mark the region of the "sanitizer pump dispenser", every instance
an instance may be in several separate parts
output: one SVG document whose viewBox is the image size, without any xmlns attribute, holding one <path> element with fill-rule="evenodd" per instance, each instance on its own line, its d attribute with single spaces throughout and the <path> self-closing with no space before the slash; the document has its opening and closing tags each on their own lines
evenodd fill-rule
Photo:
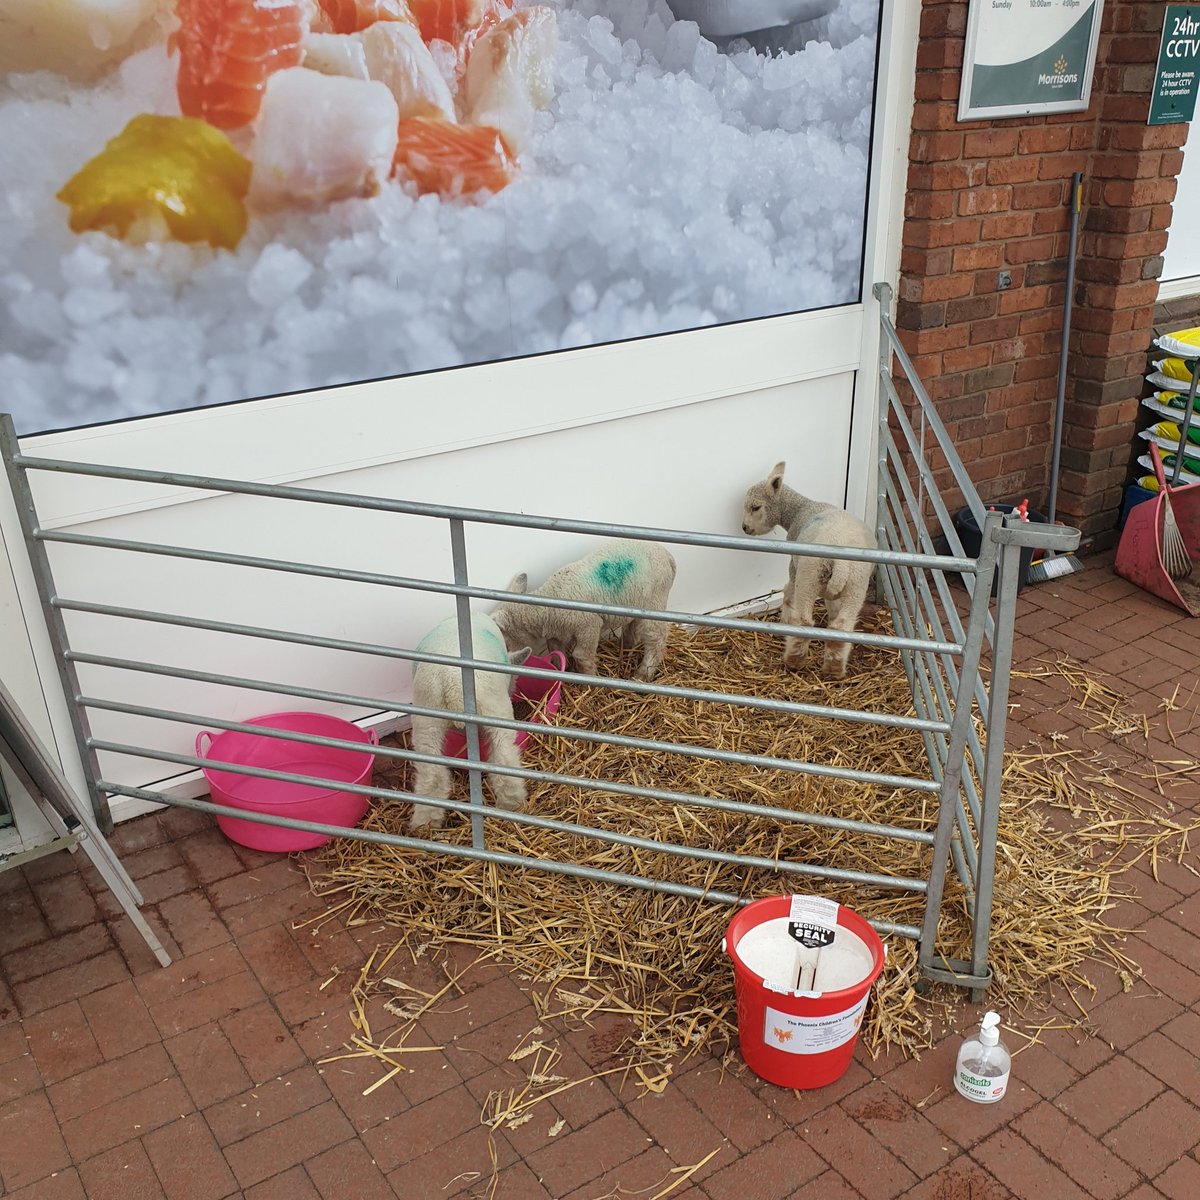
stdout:
<svg viewBox="0 0 1200 1200">
<path fill-rule="evenodd" d="M 955 1086 L 958 1092 L 973 1102 L 992 1103 L 1001 1099 L 1007 1090 L 1012 1057 L 999 1036 L 1000 1017 L 997 1013 L 990 1011 L 984 1015 L 979 1030 L 962 1044 L 957 1057 L 955 1076 Z"/>
</svg>

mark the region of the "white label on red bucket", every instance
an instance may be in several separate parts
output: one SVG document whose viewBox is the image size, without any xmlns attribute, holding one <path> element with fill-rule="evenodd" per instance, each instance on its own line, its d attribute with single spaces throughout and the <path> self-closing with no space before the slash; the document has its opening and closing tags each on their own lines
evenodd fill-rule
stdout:
<svg viewBox="0 0 1200 1200">
<path fill-rule="evenodd" d="M 767 1006 L 765 1012 L 764 1041 L 767 1045 L 787 1053 L 808 1054 L 825 1052 L 843 1045 L 855 1037 L 860 1026 L 869 994 L 865 994 L 853 1007 L 842 1012 L 819 1016 L 801 1016 L 782 1012 Z"/>
</svg>

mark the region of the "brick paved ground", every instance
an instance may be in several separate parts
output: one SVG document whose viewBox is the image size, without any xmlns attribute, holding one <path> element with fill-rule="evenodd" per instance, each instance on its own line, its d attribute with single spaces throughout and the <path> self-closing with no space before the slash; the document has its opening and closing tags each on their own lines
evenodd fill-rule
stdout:
<svg viewBox="0 0 1200 1200">
<path fill-rule="evenodd" d="M 348 991 L 379 931 L 302 924 L 319 910 L 294 862 L 233 847 L 204 818 L 175 809 L 124 824 L 113 841 L 177 961 L 161 970 L 87 866 L 65 852 L 0 876 L 0 1188 L 7 1200 L 222 1200 L 362 1200 L 494 1195 L 505 1200 L 586 1200 L 633 1195 L 690 1200 L 884 1200 L 904 1196 L 920 1200 L 1193 1200 L 1200 1192 L 1200 880 L 1191 863 L 1133 870 L 1138 899 L 1124 902 L 1118 916 L 1135 929 L 1127 950 L 1146 972 L 1128 991 L 1102 970 L 1085 1028 L 1047 1032 L 1045 1043 L 1018 1056 L 1010 1096 L 991 1108 L 968 1104 L 949 1088 L 956 1036 L 917 1060 L 858 1056 L 843 1080 L 817 1092 L 792 1093 L 702 1059 L 677 1075 L 661 1094 L 639 1098 L 606 1077 L 545 1101 L 527 1125 L 495 1135 L 496 1185 L 480 1110 L 488 1091 L 519 1079 L 505 1056 L 537 1019 L 520 982 L 491 964 L 469 972 L 466 998 L 422 1019 L 428 1044 L 446 1046 L 365 1096 L 381 1072 L 376 1061 L 349 1058 L 322 1064 L 350 1038 Z M 1170 728 L 1147 749 L 1151 758 L 1200 761 L 1193 685 L 1195 623 L 1115 577 L 1102 557 L 1078 575 L 1025 590 L 1020 601 L 1018 668 L 1067 652 L 1128 694 L 1129 709 L 1151 711 L 1182 682 Z M 1014 744 L 1056 733 L 1088 746 L 1094 720 L 1066 699 L 1061 678 L 1015 679 Z M 601 1024 L 567 1040 L 561 1073 L 577 1079 L 608 1065 L 613 1030 Z M 1139 761 L 1132 756 L 1121 785 L 1153 790 Z M 1179 785 L 1171 798 L 1196 814 L 1195 784 Z"/>
</svg>

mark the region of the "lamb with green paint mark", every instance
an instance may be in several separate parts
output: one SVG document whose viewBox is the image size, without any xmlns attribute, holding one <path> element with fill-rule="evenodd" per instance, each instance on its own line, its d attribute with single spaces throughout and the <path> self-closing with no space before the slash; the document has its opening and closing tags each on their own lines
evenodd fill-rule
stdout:
<svg viewBox="0 0 1200 1200">
<path fill-rule="evenodd" d="M 419 662 L 413 668 L 413 702 L 415 706 L 464 713 L 462 669 L 453 665 Z M 528 644 L 510 654 L 500 629 L 488 615 L 473 614 L 471 620 L 472 656 L 476 660 L 519 665 L 530 655 Z M 513 720 L 512 690 L 518 676 L 475 669 L 474 678 L 477 713 Z M 445 733 L 453 725 L 462 729 L 462 721 L 412 714 L 412 749 L 422 754 L 442 755 Z M 507 767 L 521 767 L 521 758 L 512 729 L 479 725 L 481 752 L 485 752 L 490 762 Z M 414 790 L 420 796 L 448 800 L 451 788 L 451 771 L 446 765 L 434 763 L 416 763 Z M 419 643 L 417 651 L 448 656 L 461 656 L 457 617 L 451 617 L 438 624 Z M 523 778 L 488 773 L 496 805 L 507 810 L 521 810 L 526 801 L 526 786 Z M 443 826 L 447 810 L 431 805 L 414 804 L 409 827 L 414 834 Z"/>
<path fill-rule="evenodd" d="M 765 480 L 751 486 L 744 496 L 742 529 L 749 535 L 764 535 L 782 526 L 790 541 L 830 547 L 876 548 L 876 539 L 865 523 L 837 506 L 807 498 L 782 482 L 786 463 L 778 462 Z M 787 580 L 780 619 L 786 624 L 813 626 L 815 601 L 824 600 L 828 628 L 852 632 L 865 602 L 874 569 L 874 563 L 841 559 L 832 554 L 827 557 L 792 556 Z M 851 643 L 828 641 L 824 652 L 823 673 L 832 679 L 845 677 Z M 784 666 L 797 670 L 804 664 L 810 646 L 807 639 L 787 637 L 784 649 Z"/>
<path fill-rule="evenodd" d="M 539 653 L 548 648 L 558 648 L 571 657 L 579 672 L 597 674 L 596 655 L 600 640 L 620 637 L 626 645 L 643 647 L 643 657 L 636 676 L 647 681 L 656 677 L 669 631 L 668 622 L 622 615 L 534 605 L 516 601 L 504 601 L 491 614 L 510 647 L 531 644 Z M 676 573 L 675 558 L 660 544 L 632 539 L 619 539 L 603 543 L 585 556 L 556 570 L 531 596 L 569 600 L 647 610 L 665 610 Z M 522 593 L 528 592 L 528 576 L 521 572 L 508 585 L 507 591 Z"/>
</svg>

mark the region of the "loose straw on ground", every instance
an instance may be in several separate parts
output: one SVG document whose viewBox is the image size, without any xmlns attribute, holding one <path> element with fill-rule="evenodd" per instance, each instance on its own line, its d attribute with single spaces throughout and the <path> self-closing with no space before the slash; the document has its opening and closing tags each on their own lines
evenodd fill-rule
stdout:
<svg viewBox="0 0 1200 1200">
<path fill-rule="evenodd" d="M 527 869 L 514 869 L 341 839 L 309 866 L 316 887 L 351 923 L 384 920 L 401 941 L 440 950 L 465 942 L 528 979 L 540 1019 L 577 1027 L 605 1017 L 624 1026 L 624 1068 L 642 1087 L 662 1086 L 678 1063 L 700 1052 L 721 1054 L 737 1040 L 732 972 L 720 944 L 732 911 L 725 905 Z M 1137 971 L 1119 951 L 1121 935 L 1104 916 L 1123 896 L 1116 877 L 1134 860 L 1185 856 L 1196 825 L 1170 819 L 1143 796 L 1113 788 L 1109 766 L 1093 752 L 1056 749 L 1006 755 L 989 959 L 994 978 L 988 1002 L 1021 1012 L 1056 984 L 1091 990 L 1086 967 L 1096 960 L 1119 972 Z M 645 697 L 603 688 L 565 687 L 559 725 L 919 777 L 929 771 L 919 736 L 911 731 L 696 701 Z M 689 845 L 894 876 L 927 877 L 929 850 L 919 844 L 536 781 L 531 785 L 529 809 L 541 816 Z M 936 805 L 925 793 L 557 738 L 547 732 L 531 739 L 524 762 L 535 769 L 923 829 L 932 828 Z M 912 714 L 910 686 L 895 652 L 856 646 L 847 680 L 827 684 L 813 671 L 783 672 L 780 641 L 766 633 L 674 629 L 659 682 L 897 714 Z M 562 832 L 489 821 L 488 848 L 524 856 L 572 862 L 751 897 L 815 889 L 870 918 L 920 926 L 923 897 L 625 847 Z M 859 1038 L 873 1055 L 891 1046 L 912 1054 L 932 1044 L 965 994 L 942 986 L 919 996 L 915 944 L 894 937 Z M 1119 713 L 1113 690 L 1068 662 L 1055 667 L 1077 692 L 1081 709 L 1099 712 L 1113 737 L 1150 730 Z M 963 890 L 951 871 L 938 943 L 947 956 L 969 958 L 970 930 Z M 376 803 L 367 827 L 403 833 L 408 805 Z M 487 1123 L 494 1126 L 521 1114 L 528 1090 L 494 1100 Z M 408 764 L 379 760 L 381 786 L 408 787 Z M 601 659 L 601 674 L 629 674 L 637 658 L 614 650 Z M 469 845 L 469 823 L 455 815 L 439 838 Z M 466 799 L 465 772 L 456 772 L 455 799 Z M 390 991 L 376 974 L 360 991 Z"/>
</svg>

